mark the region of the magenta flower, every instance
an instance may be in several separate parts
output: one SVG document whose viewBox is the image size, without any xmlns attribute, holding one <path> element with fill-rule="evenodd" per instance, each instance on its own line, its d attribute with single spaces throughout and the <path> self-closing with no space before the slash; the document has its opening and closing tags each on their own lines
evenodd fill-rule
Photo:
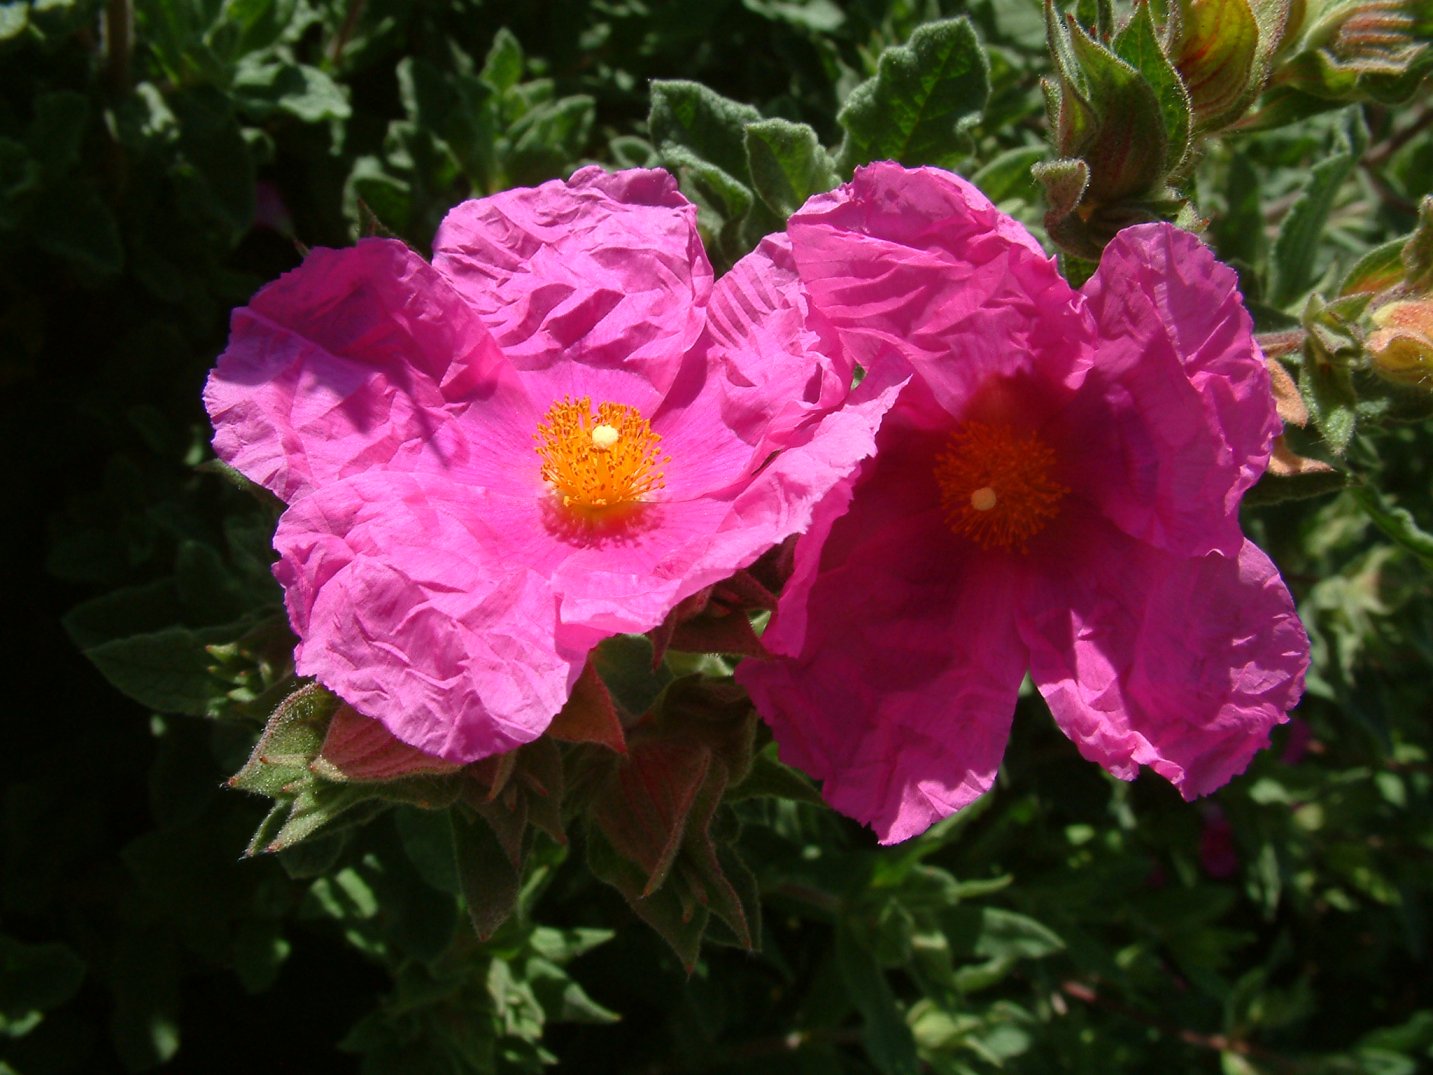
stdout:
<svg viewBox="0 0 1433 1075">
<path fill-rule="evenodd" d="M 872 450 L 874 430 L 895 392 L 874 387 L 847 401 L 851 370 L 823 357 L 782 238 L 769 240 L 716 284 L 696 231 L 694 210 L 663 171 L 604 172 L 589 167 L 570 179 L 463 203 L 443 221 L 431 265 L 399 242 L 370 238 L 347 250 L 319 250 L 234 313 L 230 341 L 205 389 L 218 455 L 289 503 L 274 538 L 289 616 L 297 635 L 296 667 L 429 754 L 462 763 L 510 749 L 539 736 L 567 698 L 590 649 L 607 635 L 653 629 L 677 602 L 727 576 L 809 523 L 814 503 Z"/>
<path fill-rule="evenodd" d="M 1231 273 L 1189 234 L 1161 224 L 1130 228 L 1108 247 L 1096 275 L 1079 292 L 1069 287 L 1029 234 L 960 178 L 935 170 L 876 163 L 840 190 L 814 198 L 791 220 L 788 232 L 799 277 L 851 356 L 874 376 L 904 379 L 899 398 L 881 423 L 876 453 L 824 500 L 796 547 L 794 573 L 764 638 L 775 659 L 743 662 L 737 673 L 776 732 L 783 759 L 820 779 L 831 805 L 873 827 L 883 843 L 906 840 L 989 790 L 1001 760 L 1020 683 L 1028 670 L 1059 725 L 1086 757 L 1126 780 L 1148 765 L 1189 797 L 1208 793 L 1242 771 L 1301 693 L 1309 643 L 1274 565 L 1240 533 L 1239 497 L 1263 472 L 1278 425 L 1265 366 Z"/>
</svg>

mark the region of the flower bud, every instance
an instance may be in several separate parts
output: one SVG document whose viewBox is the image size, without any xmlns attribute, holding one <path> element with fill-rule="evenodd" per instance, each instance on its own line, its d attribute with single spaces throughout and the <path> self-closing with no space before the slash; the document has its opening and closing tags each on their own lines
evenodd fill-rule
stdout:
<svg viewBox="0 0 1433 1075">
<path fill-rule="evenodd" d="M 1428 37 L 1433 31 L 1433 2 L 1422 0 L 1315 0 L 1307 5 L 1297 44 L 1274 78 L 1277 84 L 1319 97 L 1341 100 L 1377 99 L 1390 103 L 1408 98 L 1433 57 L 1428 48 Z"/>
<path fill-rule="evenodd" d="M 1266 60 L 1271 42 L 1261 32 L 1260 23 L 1247 0 L 1178 0 L 1170 6 L 1168 53 L 1189 94 L 1196 129 L 1204 132 L 1222 129 L 1242 116 L 1262 88 L 1267 72 Z"/>
<path fill-rule="evenodd" d="M 1366 341 L 1365 348 L 1375 372 L 1394 383 L 1433 389 L 1433 296 L 1425 296 L 1419 299 L 1395 301 L 1380 306 L 1371 313 L 1370 320 L 1376 328 Z"/>
</svg>

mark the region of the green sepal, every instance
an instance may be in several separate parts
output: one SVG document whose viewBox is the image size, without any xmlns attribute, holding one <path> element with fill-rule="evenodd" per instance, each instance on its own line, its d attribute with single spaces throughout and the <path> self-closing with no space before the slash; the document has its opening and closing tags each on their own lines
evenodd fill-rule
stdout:
<svg viewBox="0 0 1433 1075">
<path fill-rule="evenodd" d="M 1090 179 L 1089 166 L 1082 158 L 1062 158 L 1054 161 L 1042 161 L 1032 165 L 1031 174 L 1044 188 L 1050 216 L 1060 220 L 1073 213 L 1082 200 L 1089 186 Z"/>
<path fill-rule="evenodd" d="M 1163 187 L 1170 139 L 1165 127 L 1164 110 L 1153 86 L 1136 68 L 1094 40 L 1076 24 L 1070 24 L 1070 45 L 1088 90 L 1088 99 L 1095 116 L 1095 127 L 1076 152 L 1061 146 L 1064 156 L 1080 156 L 1090 164 L 1089 198 L 1101 204 L 1117 202 Z"/>
<path fill-rule="evenodd" d="M 1421 200 L 1418 209 L 1418 222 L 1401 251 L 1405 286 L 1411 290 L 1425 291 L 1433 290 L 1433 195 L 1426 195 Z"/>
<path fill-rule="evenodd" d="M 294 692 L 281 703 L 270 719 L 244 766 L 227 781 L 230 787 L 277 798 L 294 793 L 293 789 L 311 779 L 310 764 L 320 752 L 330 719 L 340 704 L 338 698 L 318 684 L 309 684 Z"/>
<path fill-rule="evenodd" d="M 1356 423 L 1358 398 L 1347 364 L 1337 362 L 1312 338 L 1306 348 L 1298 379 L 1300 394 L 1316 427 L 1336 456 L 1344 453 L 1352 437 Z"/>
<path fill-rule="evenodd" d="M 1396 239 L 1379 245 L 1362 256 L 1344 275 L 1336 293 L 1341 296 L 1357 294 L 1375 295 L 1398 285 L 1404 280 L 1405 272 L 1404 250 L 1408 244 L 1406 240 Z"/>
<path fill-rule="evenodd" d="M 1191 148 L 1192 104 L 1189 93 L 1175 68 L 1165 53 L 1149 4 L 1139 4 L 1128 22 L 1112 41 L 1113 52 L 1140 73 L 1153 92 L 1160 108 L 1167 140 L 1164 166 L 1165 174 L 1176 172 L 1184 162 Z"/>
</svg>

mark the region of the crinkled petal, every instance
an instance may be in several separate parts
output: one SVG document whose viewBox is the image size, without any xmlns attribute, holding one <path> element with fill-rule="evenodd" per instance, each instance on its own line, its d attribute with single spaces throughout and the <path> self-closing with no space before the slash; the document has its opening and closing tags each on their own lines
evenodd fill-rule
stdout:
<svg viewBox="0 0 1433 1075">
<path fill-rule="evenodd" d="M 1233 557 L 1242 543 L 1237 517 L 1239 499 L 1264 471 L 1278 425 L 1266 363 L 1253 339 L 1251 320 L 1238 293 L 1236 276 L 1191 234 L 1162 223 L 1126 228 L 1106 248 L 1099 269 L 1083 288 L 1102 337 L 1098 358 L 1098 384 L 1089 385 L 1091 421 L 1118 421 L 1119 437 L 1114 452 L 1090 458 L 1093 473 L 1105 475 L 1097 491 L 1102 510 L 1129 534 L 1177 553 L 1196 555 L 1217 549 Z"/>
<path fill-rule="evenodd" d="M 1060 726 L 1086 756 L 1122 779 L 1131 779 L 1144 764 L 1173 782 L 1187 799 L 1206 794 L 1242 772 L 1300 696 L 1309 651 L 1308 640 L 1276 568 L 1254 544 L 1245 541 L 1235 556 L 1178 557 L 1129 537 L 1092 514 L 1067 528 L 1067 559 L 1032 587 L 1022 602 L 1021 635 L 1031 651 L 1031 674 Z"/>
<path fill-rule="evenodd" d="M 249 305 L 234 312 L 229 343 L 207 383 L 204 398 L 216 431 L 213 445 L 221 458 L 289 502 L 316 486 L 372 468 L 460 470 L 479 483 L 502 482 L 513 443 L 529 444 L 534 420 L 530 403 L 484 327 L 433 268 L 400 243 L 374 239 L 345 250 L 314 249 L 300 266 L 259 292 Z M 480 438 L 469 439 L 460 418 L 474 407 L 482 414 Z"/>
<path fill-rule="evenodd" d="M 504 351 L 519 368 L 542 374 L 528 383 L 541 409 L 566 394 L 613 400 L 615 393 L 635 398 L 640 409 L 649 413 L 674 379 L 683 356 L 701 335 L 713 275 L 696 229 L 696 212 L 666 172 L 634 170 L 611 174 L 589 166 L 571 178 L 464 202 L 450 211 L 440 227 L 434 243 L 434 264 L 476 309 Z"/>
<path fill-rule="evenodd" d="M 284 587 L 290 619 L 302 642 L 295 653 L 298 673 L 315 677 L 361 712 L 381 720 L 397 737 L 429 754 L 465 763 L 536 739 L 563 704 L 596 637 L 558 634 L 555 599 L 547 580 L 529 564 L 498 558 L 481 494 L 442 475 L 376 470 L 325 486 L 296 502 L 282 517 L 274 542 L 281 556 L 274 573 Z"/>
<path fill-rule="evenodd" d="M 894 443 L 884 434 L 877 455 L 864 465 L 847 510 L 834 520 L 823 505 L 812 531 L 797 542 L 797 572 L 806 583 L 786 589 L 762 641 L 776 658 L 741 662 L 736 674 L 775 733 L 783 760 L 823 781 L 823 794 L 833 807 L 871 826 L 884 844 L 907 839 L 974 800 L 991 787 L 1002 756 L 1027 656 L 1015 630 L 1010 601 L 1019 580 L 999 563 L 951 556 L 952 537 L 930 495 L 929 474 L 939 443 L 931 438 Z M 848 489 L 838 485 L 831 498 L 839 508 Z"/>
<path fill-rule="evenodd" d="M 948 413 L 962 418 L 969 402 L 994 381 L 1020 377 L 1075 387 L 1090 366 L 1095 331 L 1082 301 L 1021 226 L 1003 214 L 963 179 L 937 169 L 906 169 L 888 162 L 859 168 L 852 182 L 829 194 L 813 197 L 788 223 L 796 265 L 811 294 L 813 307 L 831 322 L 853 359 L 869 369 L 897 354 L 909 361 Z"/>
<path fill-rule="evenodd" d="M 789 240 L 784 234 L 767 236 L 755 251 L 738 261 L 716 284 L 708 311 L 708 328 L 713 346 L 708 365 L 722 372 L 726 385 L 721 418 L 724 424 L 749 441 L 777 449 L 795 428 L 839 403 L 849 391 L 855 366 L 827 325 L 811 311 L 795 267 Z"/>
</svg>

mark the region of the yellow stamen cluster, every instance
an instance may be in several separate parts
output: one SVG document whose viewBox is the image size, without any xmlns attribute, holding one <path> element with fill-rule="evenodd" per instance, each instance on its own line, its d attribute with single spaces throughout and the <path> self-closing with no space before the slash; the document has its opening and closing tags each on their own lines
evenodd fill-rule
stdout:
<svg viewBox="0 0 1433 1075">
<path fill-rule="evenodd" d="M 635 503 L 664 486 L 662 467 L 671 458 L 660 454 L 659 437 L 635 407 L 603 401 L 594 411 L 589 396 L 576 401 L 566 397 L 551 405 L 534 435 L 537 453 L 542 461 L 541 475 L 565 507 L 584 515 Z"/>
<path fill-rule="evenodd" d="M 934 472 L 945 517 L 951 529 L 987 550 L 1016 548 L 1024 552 L 1030 539 L 1040 533 L 1059 512 L 1059 504 L 1069 490 L 1049 477 L 1056 460 L 1055 453 L 1034 434 L 1019 435 L 1006 426 L 970 421 L 955 431 L 936 461 Z"/>
</svg>

